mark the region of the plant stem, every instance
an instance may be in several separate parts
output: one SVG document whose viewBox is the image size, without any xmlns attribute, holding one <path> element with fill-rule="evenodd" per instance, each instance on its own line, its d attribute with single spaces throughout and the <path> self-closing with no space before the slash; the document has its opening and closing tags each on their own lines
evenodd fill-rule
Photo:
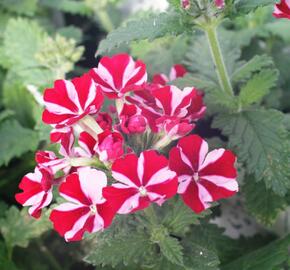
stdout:
<svg viewBox="0 0 290 270">
<path fill-rule="evenodd" d="M 79 128 L 80 126 L 82 130 L 88 132 L 91 136 L 97 140 L 98 140 L 98 134 L 102 133 L 103 131 L 102 129 L 95 120 L 92 116 L 88 115 L 83 118 L 83 119 L 78 122 Z"/>
<path fill-rule="evenodd" d="M 97 16 L 98 16 L 101 23 L 103 27 L 108 33 L 112 31 L 115 28 L 111 20 L 109 15 L 105 9 L 104 8 L 100 8 L 97 12 Z"/>
<path fill-rule="evenodd" d="M 225 64 L 221 50 L 219 42 L 217 35 L 217 24 L 215 23 L 210 22 L 202 27 L 206 34 L 211 53 L 212 57 L 212 58 L 214 62 L 220 85 L 223 91 L 232 96 L 234 95 L 233 89 L 230 80 Z"/>
</svg>

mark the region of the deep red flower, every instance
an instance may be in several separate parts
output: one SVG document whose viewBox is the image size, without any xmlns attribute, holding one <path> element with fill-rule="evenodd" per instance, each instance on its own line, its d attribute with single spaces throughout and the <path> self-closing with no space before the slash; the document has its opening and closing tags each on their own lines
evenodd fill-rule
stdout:
<svg viewBox="0 0 290 270">
<path fill-rule="evenodd" d="M 146 66 L 143 62 L 139 60 L 135 62 L 132 57 L 126 54 L 119 54 L 114 56 L 111 58 L 106 56 L 101 59 L 99 63 L 97 68 L 93 68 L 89 73 L 96 83 L 96 84 L 100 85 L 104 93 L 110 98 L 114 99 L 122 97 L 126 92 L 138 89 L 141 85 L 147 81 L 147 77 Z"/>
<path fill-rule="evenodd" d="M 16 201 L 24 206 L 31 206 L 29 209 L 29 214 L 35 218 L 39 218 L 41 214 L 42 209 L 50 204 L 52 200 L 53 195 L 52 194 L 52 176 L 47 170 L 40 168 L 36 167 L 34 173 L 29 173 L 23 177 L 19 185 L 19 188 L 24 191 L 15 195 Z"/>
<path fill-rule="evenodd" d="M 123 151 L 124 145 L 123 146 L 124 141 L 123 136 L 118 132 L 112 132 L 108 130 L 107 130 L 102 133 L 98 135 L 98 142 L 95 147 L 94 150 L 99 155 L 99 159 L 103 162 L 111 162 L 122 156 L 124 153 L 124 149 Z"/>
<path fill-rule="evenodd" d="M 184 76 L 187 72 L 187 71 L 184 66 L 180 64 L 177 64 L 173 66 L 170 71 L 169 77 L 166 75 L 162 73 L 153 75 L 153 81 L 152 79 L 153 84 L 157 84 L 165 86 L 167 83 L 176 79 Z"/>
<path fill-rule="evenodd" d="M 76 173 L 67 176 L 66 181 L 62 183 L 59 189 L 60 195 L 68 201 L 60 205 L 53 209 L 50 216 L 50 220 L 53 222 L 55 230 L 68 241 L 78 241 L 82 239 L 83 235 L 86 231 L 92 233 L 102 230 L 110 225 L 115 213 L 113 210 L 103 197 L 102 192 L 103 188 L 107 185 L 107 178 L 104 172 L 86 167 L 81 169 Z"/>
<path fill-rule="evenodd" d="M 96 116 L 96 120 L 98 124 L 101 128 L 103 130 L 111 130 L 112 128 L 112 122 L 113 122 L 111 117 L 109 113 L 104 112 L 101 112 Z"/>
<path fill-rule="evenodd" d="M 105 198 L 114 205 L 120 214 L 125 214 L 146 208 L 152 203 L 154 202 L 160 205 L 166 200 L 170 198 L 176 194 L 178 182 L 177 180 L 176 173 L 168 169 L 168 161 L 164 156 L 160 155 L 155 151 L 150 150 L 142 152 L 139 158 L 134 154 L 128 154 L 123 158 L 115 161 L 112 166 L 112 177 L 119 182 L 109 187 L 105 187 L 103 193 Z"/>
<path fill-rule="evenodd" d="M 281 0 L 281 2 L 276 4 L 274 9 L 273 16 L 277 18 L 285 18 L 290 19 L 290 0 Z"/>
<path fill-rule="evenodd" d="M 170 151 L 169 168 L 178 174 L 179 185 L 178 192 L 182 197 L 186 205 L 188 205 L 194 212 L 198 213 L 209 207 L 211 202 L 234 195 L 238 190 L 238 184 L 236 180 L 237 172 L 234 165 L 236 160 L 235 156 L 231 151 L 223 149 L 219 149 L 208 152 L 208 144 L 203 139 L 196 135 L 190 135 L 179 140 L 177 147 L 175 147 Z"/>
<path fill-rule="evenodd" d="M 141 114 L 141 110 L 135 105 L 131 104 L 127 104 L 125 103 L 119 116 L 121 130 L 126 134 L 130 134 L 141 133 L 145 132 L 147 125 L 147 123 L 145 117 Z"/>
<path fill-rule="evenodd" d="M 54 84 L 54 88 L 46 89 L 44 93 L 45 108 L 42 119 L 44 123 L 49 124 L 56 125 L 56 127 L 60 127 L 69 126 L 75 123 L 87 115 L 96 114 L 100 109 L 103 103 L 104 98 L 100 87 L 95 84 L 88 74 L 86 74 L 81 77 L 74 78 L 72 81 L 64 80 L 57 80 Z"/>
</svg>

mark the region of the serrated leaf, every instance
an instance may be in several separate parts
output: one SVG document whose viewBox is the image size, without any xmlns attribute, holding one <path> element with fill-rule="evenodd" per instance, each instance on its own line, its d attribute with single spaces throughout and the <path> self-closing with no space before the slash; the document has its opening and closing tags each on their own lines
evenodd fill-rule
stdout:
<svg viewBox="0 0 290 270">
<path fill-rule="evenodd" d="M 138 20 L 130 21 L 124 26 L 122 26 L 110 32 L 106 38 L 100 42 L 97 54 L 103 54 L 110 51 L 116 47 L 120 46 L 122 44 L 145 39 L 151 40 L 168 35 L 176 36 L 188 31 L 188 26 L 184 19 L 181 15 L 173 13 L 163 13 L 156 15 L 151 15 L 146 18 L 142 18 Z"/>
<path fill-rule="evenodd" d="M 266 69 L 255 75 L 247 82 L 245 86 L 242 87 L 239 96 L 239 100 L 242 107 L 246 107 L 254 103 L 260 102 L 262 98 L 268 94 L 270 90 L 275 84 L 278 79 L 278 71 L 274 69 Z"/>
<path fill-rule="evenodd" d="M 27 208 L 20 211 L 14 205 L 5 212 L 5 216 L 0 219 L 0 231 L 4 239 L 7 246 L 12 247 L 16 246 L 23 247 L 27 247 L 31 239 L 36 238 L 51 228 L 51 225 L 47 217 L 43 217 L 37 220 L 30 217 L 27 213 Z"/>
<path fill-rule="evenodd" d="M 255 72 L 256 72 L 261 70 L 262 68 L 271 66 L 273 65 L 273 61 L 272 58 L 267 55 L 256 55 L 256 56 L 251 59 L 251 60 L 247 62 L 235 71 L 232 76 L 232 80 L 233 82 L 237 82 L 249 79 L 254 71 Z"/>
<path fill-rule="evenodd" d="M 253 11 L 258 8 L 262 6 L 273 5 L 277 2 L 274 0 L 238 0 L 236 1 L 235 2 L 235 7 L 239 13 L 247 13 Z"/>
<path fill-rule="evenodd" d="M 37 148 L 39 139 L 38 137 L 38 133 L 30 129 L 24 128 L 15 120 L 6 120 L 0 124 L 0 136 L 1 140 L 0 149 L 0 165 L 7 165 L 10 160 L 15 157 L 19 157 L 26 152 L 31 151 L 35 151 Z"/>
<path fill-rule="evenodd" d="M 26 19 L 18 18 L 14 18 L 9 20 L 4 34 L 4 40 L 3 45 L 5 54 L 9 59 L 10 64 L 20 69 L 27 67 L 31 68 L 37 66 L 37 63 L 34 57 L 35 54 L 39 49 L 42 44 L 41 43 L 45 35 L 46 35 L 43 29 L 34 21 Z"/>
<path fill-rule="evenodd" d="M 289 147 L 287 140 L 287 133 L 283 125 L 284 116 L 281 112 L 274 110 L 257 109 L 257 110 L 244 111 L 240 113 L 228 114 L 222 114 L 214 119 L 213 127 L 221 129 L 223 134 L 229 137 L 229 147 L 236 150 L 239 162 L 245 162 L 249 174 L 254 173 L 256 181 L 264 181 L 266 187 L 271 189 L 278 195 L 285 195 L 290 186 L 289 178 L 290 174 L 289 158 L 290 154 Z"/>
<path fill-rule="evenodd" d="M 162 206 L 162 210 L 163 211 L 158 214 L 160 216 L 165 215 L 162 219 L 162 224 L 167 228 L 170 233 L 170 234 L 177 235 L 184 235 L 189 230 L 189 226 L 194 224 L 198 224 L 199 223 L 199 219 L 201 219 L 205 217 L 211 213 L 210 211 L 205 211 L 200 214 L 196 214 L 190 209 L 186 206 L 185 206 L 183 201 L 181 199 L 177 198 L 178 199 L 173 199 L 168 202 Z"/>
<path fill-rule="evenodd" d="M 268 225 L 274 222 L 278 214 L 282 210 L 286 207 L 287 203 L 284 197 L 279 196 L 272 191 L 266 188 L 264 183 L 257 183 L 253 177 L 247 177 L 245 182 L 242 188 L 242 191 L 245 196 L 245 204 L 247 209 L 250 213 L 252 215 L 259 221 L 264 224 Z"/>
<path fill-rule="evenodd" d="M 38 0 L 1 0 L 0 5 L 1 6 L 6 10 L 9 12 L 14 13 L 21 15 L 31 16 L 34 15 L 37 9 L 37 4 Z"/>
<path fill-rule="evenodd" d="M 226 265 L 225 265 L 220 269 L 224 270 L 234 270 L 232 269 L 239 270 L 272 270 L 279 266 L 288 261 L 289 256 L 288 251 L 290 243 L 290 235 L 282 239 L 274 241 L 268 245 L 252 252 L 243 256 L 232 262 Z"/>
<path fill-rule="evenodd" d="M 179 242 L 178 239 L 171 237 L 168 235 L 160 239 L 160 240 L 158 243 L 161 253 L 166 257 L 168 261 L 172 262 L 174 264 L 179 265 L 183 265 L 183 248 Z"/>
</svg>

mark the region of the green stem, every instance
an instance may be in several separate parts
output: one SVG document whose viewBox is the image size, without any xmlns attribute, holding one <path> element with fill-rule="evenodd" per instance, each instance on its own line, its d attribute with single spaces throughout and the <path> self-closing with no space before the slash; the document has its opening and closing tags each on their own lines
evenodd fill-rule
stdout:
<svg viewBox="0 0 290 270">
<path fill-rule="evenodd" d="M 97 140 L 98 140 L 98 134 L 102 133 L 103 132 L 102 128 L 101 128 L 93 117 L 89 115 L 86 116 L 78 122 L 78 126 L 84 131 L 85 131 L 91 135 L 91 136 Z"/>
<path fill-rule="evenodd" d="M 216 69 L 216 73 L 217 73 L 220 85 L 223 91 L 232 96 L 234 95 L 233 89 L 231 83 L 225 64 L 221 50 L 217 35 L 217 24 L 215 23 L 210 22 L 204 26 L 203 29 L 205 31 L 210 49 L 211 53 Z"/>
<path fill-rule="evenodd" d="M 111 20 L 109 15 L 105 9 L 103 8 L 99 8 L 101 9 L 97 10 L 97 16 L 98 16 L 101 23 L 103 27 L 107 32 L 111 32 L 115 28 Z"/>
<path fill-rule="evenodd" d="M 37 241 L 37 244 L 40 250 L 45 254 L 46 258 L 49 262 L 52 268 L 53 269 L 58 270 L 62 270 L 63 268 L 61 266 L 52 254 L 49 249 L 48 249 L 43 245 L 42 244 L 40 241 Z"/>
<path fill-rule="evenodd" d="M 7 250 L 7 256 L 9 261 L 12 261 L 13 251 L 13 246 L 9 245 L 6 246 Z"/>
</svg>

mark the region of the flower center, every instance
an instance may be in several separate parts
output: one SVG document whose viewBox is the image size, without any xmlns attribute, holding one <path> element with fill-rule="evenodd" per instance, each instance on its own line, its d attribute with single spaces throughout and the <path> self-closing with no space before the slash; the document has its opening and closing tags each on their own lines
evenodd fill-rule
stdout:
<svg viewBox="0 0 290 270">
<path fill-rule="evenodd" d="M 142 197 L 148 196 L 147 195 L 147 191 L 145 187 L 144 186 L 140 186 L 142 187 L 139 187 L 139 192 L 141 196 Z"/>
<path fill-rule="evenodd" d="M 90 205 L 90 208 L 89 206 L 91 213 L 92 214 L 96 214 L 97 210 L 96 205 Z"/>
<path fill-rule="evenodd" d="M 198 182 L 199 178 L 199 176 L 197 172 L 195 174 L 194 172 L 193 178 L 195 182 Z"/>
</svg>

